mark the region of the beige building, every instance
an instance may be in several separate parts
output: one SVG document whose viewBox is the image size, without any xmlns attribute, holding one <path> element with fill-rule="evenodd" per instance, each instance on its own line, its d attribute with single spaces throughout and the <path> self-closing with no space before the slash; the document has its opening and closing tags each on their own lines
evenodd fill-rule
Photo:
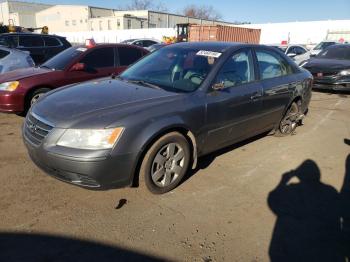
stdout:
<svg viewBox="0 0 350 262">
<path fill-rule="evenodd" d="M 67 32 L 90 31 L 90 20 L 101 17 L 108 17 L 114 15 L 114 10 L 110 9 L 78 5 L 56 5 L 44 10 L 37 13 L 36 16 L 37 26 L 48 26 L 51 33 L 52 32 Z"/>
<path fill-rule="evenodd" d="M 129 29 L 156 28 L 174 28 L 176 24 L 183 23 L 206 24 L 212 24 L 232 25 L 234 24 L 220 21 L 207 20 L 194 18 L 173 14 L 166 13 L 162 12 L 158 12 L 146 10 L 140 10 L 138 11 L 114 11 L 113 16 L 92 18 L 88 21 L 90 21 L 88 29 L 90 31 L 118 30 Z"/>
<path fill-rule="evenodd" d="M 36 20 L 36 13 L 46 9 L 52 6 L 52 5 L 43 4 L 37 3 L 24 2 L 16 1 L 0 1 L 0 23 L 6 24 L 6 26 L 10 22 L 17 26 L 28 27 L 37 27 Z"/>
<path fill-rule="evenodd" d="M 205 20 L 167 13 L 145 10 L 140 10 L 124 11 L 105 8 L 86 6 L 88 5 L 52 5 L 6 0 L 7 1 L 0 0 L 0 22 L 8 24 L 10 18 L 15 25 L 26 27 L 39 27 L 48 26 L 50 32 L 69 32 L 92 31 L 118 30 L 131 29 L 154 28 L 174 28 L 179 23 L 212 24 L 218 24 L 233 25 L 233 24 L 220 21 Z"/>
</svg>

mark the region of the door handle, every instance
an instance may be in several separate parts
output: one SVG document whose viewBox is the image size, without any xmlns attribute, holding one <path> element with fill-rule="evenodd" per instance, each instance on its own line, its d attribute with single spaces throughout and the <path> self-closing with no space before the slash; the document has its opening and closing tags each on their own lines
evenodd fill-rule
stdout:
<svg viewBox="0 0 350 262">
<path fill-rule="evenodd" d="M 255 100 L 261 97 L 262 97 L 262 93 L 258 92 L 254 93 L 253 96 L 252 94 L 250 98 L 252 99 L 250 100 Z"/>
</svg>

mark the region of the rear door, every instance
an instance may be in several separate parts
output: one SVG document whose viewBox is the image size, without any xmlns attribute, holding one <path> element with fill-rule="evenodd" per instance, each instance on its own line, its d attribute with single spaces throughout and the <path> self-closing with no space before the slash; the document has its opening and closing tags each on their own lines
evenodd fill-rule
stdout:
<svg viewBox="0 0 350 262">
<path fill-rule="evenodd" d="M 63 51 L 63 44 L 57 38 L 50 36 L 43 36 L 43 38 L 45 45 L 45 60 L 47 60 L 54 56 L 62 51 Z"/>
<path fill-rule="evenodd" d="M 39 65 L 45 62 L 46 53 L 44 41 L 40 35 L 36 35 L 32 34 L 34 35 L 18 35 L 18 49 L 26 51 L 29 51 L 31 56 L 33 59 L 36 65 Z"/>
<path fill-rule="evenodd" d="M 120 46 L 116 49 L 118 50 L 117 54 L 118 64 L 119 65 L 116 71 L 117 75 L 118 74 L 122 72 L 129 66 L 137 61 L 144 55 L 142 50 L 139 49 L 132 46 Z"/>
<path fill-rule="evenodd" d="M 207 140 L 205 148 L 205 153 L 211 152 L 217 149 L 252 136 L 253 134 L 258 133 L 264 126 L 260 119 L 260 114 L 262 106 L 262 86 L 256 78 L 253 53 L 251 49 L 241 49 L 233 54 L 222 67 L 218 73 L 214 82 L 213 86 L 221 86 L 222 90 L 217 90 L 211 89 L 207 95 L 207 125 L 208 131 Z"/>
<path fill-rule="evenodd" d="M 255 51 L 258 64 L 259 79 L 260 79 L 263 87 L 262 110 L 263 120 L 267 126 L 273 127 L 281 118 L 286 107 L 289 103 L 297 84 L 293 68 L 286 59 L 277 52 L 273 51 L 275 50 L 260 48 L 256 48 Z"/>
</svg>

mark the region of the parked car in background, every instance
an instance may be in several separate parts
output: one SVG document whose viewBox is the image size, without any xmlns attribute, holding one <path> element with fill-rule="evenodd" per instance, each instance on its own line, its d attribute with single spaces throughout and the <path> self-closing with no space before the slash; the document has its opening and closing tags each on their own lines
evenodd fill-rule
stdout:
<svg viewBox="0 0 350 262">
<path fill-rule="evenodd" d="M 278 46 L 274 46 L 279 49 L 284 53 L 291 58 L 299 65 L 304 62 L 310 58 L 310 53 L 304 46 L 300 45 L 282 45 Z"/>
<path fill-rule="evenodd" d="M 8 48 L 1 46 L 0 47 L 0 74 L 15 70 L 17 69 L 24 68 L 34 67 L 36 65 L 35 64 L 28 52 Z"/>
<path fill-rule="evenodd" d="M 148 51 L 153 52 L 160 49 L 161 48 L 167 45 L 168 44 L 162 43 L 158 44 L 154 44 L 146 48 Z"/>
<path fill-rule="evenodd" d="M 107 78 L 92 82 L 86 82 L 51 92 L 39 100 L 28 113 L 23 128 L 24 142 L 33 161 L 47 173 L 61 180 L 77 185 L 89 188 L 105 188 L 128 186 L 141 177 L 150 191 L 159 194 L 167 192 L 176 187 L 190 168 L 195 168 L 198 157 L 264 132 L 274 131 L 284 135 L 291 134 L 304 116 L 311 98 L 312 76 L 308 71 L 297 66 L 292 60 L 272 47 L 238 43 L 208 42 L 197 43 L 193 42 L 170 45 L 148 55 L 132 66 L 115 79 Z"/>
<path fill-rule="evenodd" d="M 314 88 L 325 89 L 337 90 L 350 91 L 350 44 L 338 44 L 330 46 L 319 53 L 316 57 L 312 58 L 302 66 L 306 69 L 310 71 L 314 77 Z"/>
<path fill-rule="evenodd" d="M 70 84 L 112 75 L 117 75 L 143 56 L 149 52 L 144 49 L 136 46 L 113 44 L 104 44 L 100 45 L 78 46 L 67 49 L 40 66 L 41 67 L 21 69 L 0 75 L 0 112 L 10 112 L 17 113 L 26 112 L 30 107 L 40 96 L 53 89 Z"/>
<path fill-rule="evenodd" d="M 161 43 L 157 40 L 153 39 L 128 39 L 130 40 L 125 40 L 120 43 L 134 45 L 138 46 L 143 47 L 145 48 L 155 44 L 159 44 Z"/>
<path fill-rule="evenodd" d="M 39 65 L 43 63 L 52 57 L 66 49 L 72 46 L 64 37 L 53 35 L 47 35 L 31 33 L 9 33 L 7 34 L 0 34 L 0 45 L 24 51 L 29 51 L 31 56 L 35 63 L 35 64 Z"/>
<path fill-rule="evenodd" d="M 321 51 L 328 47 L 332 45 L 337 44 L 337 42 L 335 41 L 323 41 L 321 42 L 315 46 L 311 51 L 310 49 L 310 56 L 314 56 L 318 55 Z"/>
</svg>

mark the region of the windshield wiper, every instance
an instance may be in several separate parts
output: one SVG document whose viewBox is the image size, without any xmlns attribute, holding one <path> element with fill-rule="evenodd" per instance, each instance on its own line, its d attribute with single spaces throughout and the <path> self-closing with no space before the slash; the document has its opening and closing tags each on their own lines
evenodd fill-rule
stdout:
<svg viewBox="0 0 350 262">
<path fill-rule="evenodd" d="M 157 89 L 162 89 L 161 87 L 152 83 L 142 80 L 126 80 L 125 78 L 125 81 L 129 82 L 134 84 L 141 85 Z"/>
</svg>

